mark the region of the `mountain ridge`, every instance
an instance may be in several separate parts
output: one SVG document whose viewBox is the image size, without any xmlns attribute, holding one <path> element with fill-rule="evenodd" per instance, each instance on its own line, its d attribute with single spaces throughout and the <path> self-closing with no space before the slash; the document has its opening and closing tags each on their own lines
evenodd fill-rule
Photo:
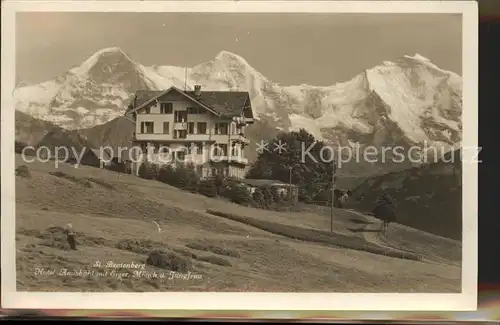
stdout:
<svg viewBox="0 0 500 325">
<path fill-rule="evenodd" d="M 420 54 L 406 55 L 364 70 L 349 80 L 326 86 L 299 85 L 283 86 L 268 79 L 237 54 L 223 50 L 210 60 L 188 68 L 165 65 L 145 66 L 132 60 L 128 54 L 118 47 L 109 47 L 98 51 L 57 78 L 39 84 L 20 87 L 15 90 L 16 109 L 39 119 L 52 122 L 63 128 L 96 134 L 107 133 L 85 131 L 94 128 L 101 129 L 117 123 L 107 123 L 122 116 L 134 92 L 138 90 L 160 90 L 175 86 L 182 89 L 187 85 L 200 84 L 204 90 L 244 90 L 249 91 L 258 122 L 249 129 L 252 142 L 259 142 L 263 135 L 270 137 L 280 131 L 295 131 L 303 127 L 319 140 L 323 140 L 338 146 L 349 146 L 355 143 L 365 146 L 374 145 L 379 147 L 400 142 L 405 147 L 414 145 L 446 148 L 450 149 L 461 142 L 462 81 L 460 76 L 453 72 L 441 69 Z"/>
</svg>

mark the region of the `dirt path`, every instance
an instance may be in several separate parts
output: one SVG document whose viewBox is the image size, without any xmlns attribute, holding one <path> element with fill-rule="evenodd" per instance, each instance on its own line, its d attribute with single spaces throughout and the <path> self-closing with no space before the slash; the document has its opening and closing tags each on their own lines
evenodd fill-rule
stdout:
<svg viewBox="0 0 500 325">
<path fill-rule="evenodd" d="M 454 266 L 458 266 L 457 263 L 435 256 L 424 255 L 417 252 L 402 249 L 396 246 L 397 244 L 392 243 L 390 239 L 383 235 L 380 231 L 375 230 L 380 226 L 376 225 L 374 228 L 367 231 L 368 226 L 373 225 L 372 220 L 374 219 L 364 214 L 350 209 L 346 209 L 345 211 L 353 215 L 363 218 L 366 222 L 360 230 L 361 235 L 366 241 L 383 247 L 389 249 L 395 250 L 400 252 L 404 254 L 405 253 L 417 255 L 422 255 L 422 262 L 430 263 L 435 264 L 444 264 Z"/>
</svg>

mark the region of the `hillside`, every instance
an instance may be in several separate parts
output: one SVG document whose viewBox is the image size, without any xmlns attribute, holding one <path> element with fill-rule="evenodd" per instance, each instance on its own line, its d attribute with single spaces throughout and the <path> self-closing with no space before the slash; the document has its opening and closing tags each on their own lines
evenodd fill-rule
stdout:
<svg viewBox="0 0 500 325">
<path fill-rule="evenodd" d="M 342 210 L 335 210 L 334 233 L 329 235 L 330 219 L 329 209 L 304 205 L 299 212 L 276 212 L 244 207 L 218 199 L 213 199 L 182 191 L 156 181 L 148 181 L 133 176 L 85 166 L 77 168 L 63 164 L 56 171 L 52 163 L 36 163 L 27 164 L 31 177 L 16 176 L 16 200 L 17 290 L 68 291 L 165 291 L 171 290 L 213 291 L 392 292 L 459 292 L 461 287 L 461 244 L 457 242 L 399 225 L 391 228 L 391 245 L 376 237 L 370 229 L 379 227 L 373 218 Z M 34 275 L 34 266 L 47 269 L 91 270 L 91 264 L 98 260 L 119 263 L 144 263 L 153 250 L 160 248 L 169 252 L 168 264 L 161 266 L 146 266 L 146 272 L 165 272 L 169 275 L 172 268 L 182 275 L 189 271 L 188 278 L 180 279 L 123 278 L 126 269 L 117 269 L 113 276 L 74 276 Z M 61 230 L 68 222 L 72 222 L 77 238 L 79 251 L 68 251 Z M 208 210 L 224 212 L 227 217 L 210 214 Z M 24 163 L 16 155 L 16 166 Z M 420 256 L 421 261 L 409 259 L 413 256 Z M 153 221 L 159 222 L 161 233 Z M 104 272 L 102 267 L 93 270 Z"/>
<path fill-rule="evenodd" d="M 49 122 L 38 119 L 19 111 L 15 111 L 15 138 L 16 144 L 21 148 L 27 145 L 37 148 L 42 147 L 46 147 L 52 150 L 58 147 L 64 146 L 68 148 L 75 148 L 73 149 L 80 153 L 83 148 L 98 148 L 97 143 L 101 142 L 91 142 L 84 133 L 77 130 L 68 130 L 60 127 Z"/>
<path fill-rule="evenodd" d="M 164 65 L 148 67 L 136 62 L 119 48 L 107 48 L 99 51 L 58 78 L 36 85 L 26 85 L 15 90 L 16 109 L 68 129 L 92 129 L 122 116 L 134 91 L 146 89 L 155 90 L 176 86 L 183 89 L 186 81 L 189 88 L 198 83 L 206 90 L 245 90 L 250 93 L 253 107 L 259 120 L 248 132 L 253 146 L 261 140 L 266 140 L 280 130 L 288 131 L 303 128 L 310 132 L 319 140 L 326 140 L 334 145 L 351 146 L 358 143 L 362 146 L 399 146 L 408 147 L 414 145 L 448 149 L 461 141 L 462 78 L 453 72 L 443 70 L 421 55 L 405 56 L 366 69 L 350 80 L 325 87 L 318 87 L 309 85 L 285 86 L 275 83 L 256 70 L 242 57 L 224 50 L 212 59 L 187 69 Z M 354 175 L 379 173 L 401 167 L 397 164 L 354 164 L 343 170 Z M 83 131 L 99 138 L 110 138 L 105 134 L 119 134 L 124 125 L 116 121 L 101 127 L 97 127 L 98 131 Z M 125 139 L 119 136 L 126 143 L 131 136 L 124 132 Z"/>
<path fill-rule="evenodd" d="M 353 194 L 348 206 L 361 211 L 371 212 L 379 195 L 384 191 L 389 193 L 396 199 L 398 206 L 397 218 L 399 223 L 439 235 L 459 240 L 462 238 L 462 197 L 461 172 L 459 168 L 453 174 L 453 163 L 444 161 L 457 161 L 460 168 L 460 151 L 459 149 L 447 154 L 442 161 L 420 167 L 398 172 L 391 173 L 367 179 L 353 190 Z"/>
<path fill-rule="evenodd" d="M 117 147 L 131 147 L 134 145 L 132 142 L 135 129 L 135 124 L 126 118 L 124 117 L 119 117 L 105 123 L 91 128 L 77 130 L 81 135 L 86 137 L 90 142 L 98 144 L 103 147 L 108 146 L 112 147 L 117 153 Z"/>
<path fill-rule="evenodd" d="M 16 110 L 15 115 L 15 140 L 24 144 L 34 146 L 38 144 L 44 136 L 51 132 L 60 128 L 49 122 L 34 118 L 27 114 Z"/>
</svg>

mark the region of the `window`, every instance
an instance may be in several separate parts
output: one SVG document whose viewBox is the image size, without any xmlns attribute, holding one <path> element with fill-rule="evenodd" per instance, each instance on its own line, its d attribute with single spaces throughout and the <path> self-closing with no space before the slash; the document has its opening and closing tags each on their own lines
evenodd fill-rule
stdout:
<svg viewBox="0 0 500 325">
<path fill-rule="evenodd" d="M 185 160 L 186 152 L 182 150 L 183 151 L 176 151 L 176 161 L 183 161 Z"/>
<path fill-rule="evenodd" d="M 163 134 L 170 134 L 170 122 L 163 122 Z"/>
<path fill-rule="evenodd" d="M 169 153 L 170 149 L 168 145 L 161 145 L 159 148 L 158 152 L 161 153 L 165 153 L 163 154 Z"/>
<path fill-rule="evenodd" d="M 179 123 L 181 123 L 186 122 L 187 118 L 187 112 L 185 111 L 175 111 L 174 116 L 174 122 Z"/>
<path fill-rule="evenodd" d="M 234 144 L 233 144 L 231 148 L 231 156 L 236 157 L 240 156 L 239 155 L 240 149 L 240 147 L 239 147 Z"/>
<path fill-rule="evenodd" d="M 173 110 L 173 103 L 169 102 L 165 103 L 161 103 L 160 105 L 160 108 L 161 114 L 172 114 Z"/>
<path fill-rule="evenodd" d="M 212 167 L 211 170 L 212 176 L 219 175 L 227 176 L 228 172 L 228 169 L 223 167 L 218 167 L 220 168 L 214 167 Z"/>
<path fill-rule="evenodd" d="M 193 122 L 189 122 L 188 125 L 188 134 L 194 134 L 194 129 L 195 123 Z"/>
<path fill-rule="evenodd" d="M 144 113 L 145 114 L 150 114 L 151 113 L 151 109 L 152 108 L 149 107 L 145 108 Z"/>
<path fill-rule="evenodd" d="M 196 144 L 193 142 L 192 141 L 189 145 L 188 149 L 190 154 L 193 155 L 191 154 L 196 154 L 197 148 Z"/>
<path fill-rule="evenodd" d="M 207 123 L 205 122 L 198 122 L 197 125 L 197 133 L 200 134 L 207 134 Z"/>
<path fill-rule="evenodd" d="M 185 130 L 175 130 L 174 137 L 176 139 L 186 139 L 187 137 L 187 131 Z"/>
<path fill-rule="evenodd" d="M 203 143 L 197 143 L 197 154 L 203 154 Z"/>
<path fill-rule="evenodd" d="M 227 144 L 217 144 L 215 152 L 216 157 L 217 156 L 227 156 L 228 146 Z"/>
<path fill-rule="evenodd" d="M 220 135 L 227 135 L 228 133 L 228 123 L 216 123 L 215 126 L 215 134 Z"/>
<path fill-rule="evenodd" d="M 203 153 L 203 144 L 201 143 L 197 143 L 191 142 L 189 148 L 190 153 L 194 155 L 198 155 Z"/>
<path fill-rule="evenodd" d="M 141 128 L 140 133 L 149 134 L 155 133 L 154 132 L 154 123 L 152 122 L 141 122 Z"/>
<path fill-rule="evenodd" d="M 231 134 L 238 134 L 236 125 L 235 123 L 231 123 Z"/>
</svg>

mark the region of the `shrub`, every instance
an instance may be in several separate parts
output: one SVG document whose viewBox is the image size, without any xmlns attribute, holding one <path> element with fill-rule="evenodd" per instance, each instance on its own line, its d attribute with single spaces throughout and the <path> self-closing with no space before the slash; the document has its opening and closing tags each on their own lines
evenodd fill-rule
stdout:
<svg viewBox="0 0 500 325">
<path fill-rule="evenodd" d="M 155 250 L 148 255 L 146 262 L 146 264 L 160 268 L 178 272 L 185 272 L 191 268 L 192 264 L 189 260 L 176 254 L 172 252 L 165 251 L 159 250 Z"/>
<path fill-rule="evenodd" d="M 282 200 L 282 195 L 279 193 L 277 188 L 270 188 L 271 195 L 272 197 L 273 203 L 278 204 L 282 203 L 283 199 Z"/>
<path fill-rule="evenodd" d="M 274 205 L 274 200 L 273 189 L 269 186 L 263 186 L 261 188 L 264 200 L 264 206 L 268 208 Z"/>
<path fill-rule="evenodd" d="M 170 185 L 175 184 L 177 183 L 175 178 L 177 175 L 175 174 L 174 167 L 171 165 L 167 165 L 160 168 L 158 175 L 158 180 L 162 182 Z"/>
<path fill-rule="evenodd" d="M 211 179 L 204 179 L 199 182 L 198 187 L 198 191 L 199 193 L 208 197 L 216 197 L 217 195 L 217 189 L 215 185 L 215 182 Z"/>
<path fill-rule="evenodd" d="M 21 154 L 23 150 L 27 145 L 25 143 L 15 140 L 15 153 Z M 30 152 L 30 155 L 33 155 L 32 152 L 29 151 L 25 153 L 25 155 L 29 155 Z"/>
<path fill-rule="evenodd" d="M 175 171 L 178 175 L 178 180 L 179 184 L 178 187 L 183 189 L 192 191 L 196 191 L 199 181 L 199 177 L 193 165 L 189 164 L 188 165 L 184 165 L 179 167 L 175 169 Z"/>
<path fill-rule="evenodd" d="M 122 162 L 113 162 L 107 167 L 106 168 L 113 171 L 120 173 L 129 173 L 128 165 Z"/>
<path fill-rule="evenodd" d="M 224 175 L 217 174 L 212 178 L 217 192 L 217 195 L 221 195 L 221 191 L 222 192 L 228 187 L 228 183 L 226 177 L 222 176 Z"/>
<path fill-rule="evenodd" d="M 263 190 L 262 192 L 261 188 L 256 188 L 252 196 L 254 203 L 257 207 L 265 207 L 265 200 Z"/>
<path fill-rule="evenodd" d="M 190 165 L 180 165 L 176 166 L 168 165 L 160 169 L 158 176 L 158 180 L 162 182 L 178 188 L 195 192 L 197 189 L 199 181 L 199 178 L 195 170 L 194 166 Z"/>
<path fill-rule="evenodd" d="M 246 187 L 236 180 L 229 178 L 224 180 L 220 179 L 214 179 L 214 183 L 219 185 L 221 187 L 219 190 L 219 195 L 226 198 L 235 203 L 243 205 L 247 205 L 253 201 L 252 196 Z"/>
<path fill-rule="evenodd" d="M 26 165 L 22 165 L 15 169 L 15 175 L 18 176 L 25 178 L 31 178 L 31 174 L 27 166 Z"/>
<path fill-rule="evenodd" d="M 156 178 L 156 169 L 155 165 L 147 162 L 144 162 L 140 165 L 138 173 L 140 178 L 151 180 Z"/>
<path fill-rule="evenodd" d="M 252 196 L 246 188 L 240 185 L 239 185 L 229 188 L 229 197 L 228 197 L 232 202 L 243 205 L 247 205 L 251 203 L 252 203 Z"/>
</svg>

